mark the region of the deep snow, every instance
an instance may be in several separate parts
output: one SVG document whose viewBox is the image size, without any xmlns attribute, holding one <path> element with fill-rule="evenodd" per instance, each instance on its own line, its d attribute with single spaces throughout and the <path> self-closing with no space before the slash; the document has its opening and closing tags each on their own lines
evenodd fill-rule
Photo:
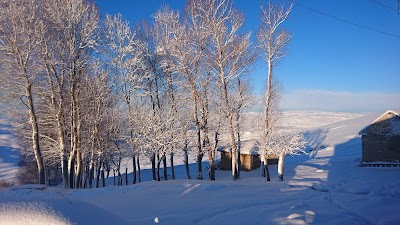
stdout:
<svg viewBox="0 0 400 225">
<path fill-rule="evenodd" d="M 400 167 L 394 168 L 359 167 L 361 156 L 361 145 L 358 133 L 362 128 L 374 121 L 379 114 L 371 114 L 361 117 L 349 116 L 313 127 L 307 134 L 311 144 L 305 155 L 289 157 L 286 158 L 284 182 L 278 181 L 276 165 L 270 166 L 272 181 L 268 182 L 260 176 L 260 171 L 242 172 L 240 181 L 231 181 L 230 171 L 217 171 L 217 181 L 184 179 L 184 169 L 181 165 L 176 168 L 178 180 L 158 181 L 147 181 L 133 185 L 119 187 L 113 186 L 89 190 L 65 190 L 58 188 L 48 188 L 44 190 L 37 190 L 29 188 L 0 189 L 0 224 L 43 224 L 43 218 L 48 218 L 47 223 L 64 224 L 155 224 L 156 216 L 161 224 L 400 224 Z M 146 180 L 150 179 L 150 170 L 145 170 L 142 175 Z M 191 173 L 195 173 L 195 168 L 192 164 Z"/>
</svg>

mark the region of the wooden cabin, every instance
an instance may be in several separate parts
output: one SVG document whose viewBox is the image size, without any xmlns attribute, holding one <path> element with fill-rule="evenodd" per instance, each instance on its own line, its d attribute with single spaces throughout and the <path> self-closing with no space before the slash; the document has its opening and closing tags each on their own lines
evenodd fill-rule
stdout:
<svg viewBox="0 0 400 225">
<path fill-rule="evenodd" d="M 260 156 L 258 152 L 258 148 L 256 140 L 246 140 L 241 142 L 240 157 L 241 166 L 240 168 L 241 170 L 250 171 L 260 167 L 261 163 Z M 221 159 L 220 163 L 219 168 L 223 170 L 232 170 L 231 153 L 231 148 L 232 147 L 228 146 L 218 148 L 218 150 L 221 154 Z M 278 156 L 269 156 L 268 163 L 269 165 L 273 164 L 277 164 L 278 160 Z"/>
<path fill-rule="evenodd" d="M 388 164 L 386 163 L 400 164 L 400 118 L 399 114 L 393 111 L 387 111 L 379 117 L 371 124 L 366 127 L 359 132 L 361 136 L 362 146 L 362 160 L 363 164 Z"/>
</svg>

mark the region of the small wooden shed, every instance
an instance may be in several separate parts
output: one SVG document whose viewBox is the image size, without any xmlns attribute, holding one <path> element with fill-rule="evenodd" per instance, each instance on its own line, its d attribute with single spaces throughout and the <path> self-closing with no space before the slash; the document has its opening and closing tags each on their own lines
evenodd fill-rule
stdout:
<svg viewBox="0 0 400 225">
<path fill-rule="evenodd" d="M 378 118 L 371 124 L 366 127 L 359 132 L 360 135 L 362 135 L 362 161 L 364 164 L 373 163 L 379 164 L 392 163 L 400 163 L 400 118 L 399 114 L 393 111 L 387 111 Z"/>
<path fill-rule="evenodd" d="M 258 148 L 256 140 L 246 140 L 241 142 L 240 157 L 241 165 L 240 170 L 250 171 L 260 167 L 261 163 L 260 156 L 258 152 Z M 232 169 L 231 154 L 231 147 L 229 146 L 224 146 L 226 147 L 221 147 L 217 149 L 221 154 L 220 169 L 225 170 L 230 170 Z M 275 156 L 270 156 L 268 160 L 268 164 L 277 164 L 278 160 L 279 159 Z"/>
</svg>

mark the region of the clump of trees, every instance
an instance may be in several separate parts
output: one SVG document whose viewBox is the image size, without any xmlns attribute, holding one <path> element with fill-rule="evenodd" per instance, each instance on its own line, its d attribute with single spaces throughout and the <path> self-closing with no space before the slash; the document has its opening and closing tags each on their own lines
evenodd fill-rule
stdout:
<svg viewBox="0 0 400 225">
<path fill-rule="evenodd" d="M 197 161 L 196 179 L 203 179 L 202 159 L 206 153 L 210 162 L 209 171 L 210 179 L 215 181 L 215 156 L 221 133 L 227 134 L 232 151 L 232 179 L 240 178 L 239 167 L 241 115 L 252 93 L 249 84 L 249 67 L 256 59 L 257 53 L 250 40 L 251 34 L 241 32 L 245 17 L 233 7 L 233 0 L 191 0 L 187 2 L 184 13 L 164 7 L 153 14 L 153 20 L 133 26 L 120 15 L 107 15 L 104 20 L 100 19 L 99 10 L 94 3 L 84 0 L 18 0 L 12 1 L 0 0 L 0 69 L 2 84 L 2 94 L 12 108 L 7 112 L 20 124 L 18 133 L 26 148 L 24 154 L 35 157 L 40 184 L 46 184 L 46 175 L 55 174 L 60 171 L 64 188 L 89 188 L 103 186 L 105 178 L 113 171 L 115 184 L 122 185 L 121 165 L 124 159 L 131 159 L 133 170 L 132 183 L 141 182 L 140 167 L 141 159 L 148 159 L 152 166 L 152 176 L 154 180 L 169 179 L 166 168 L 168 157 L 171 167 L 172 179 L 175 179 L 174 168 L 174 156 L 183 155 L 186 166 L 187 176 L 190 180 L 189 155 L 193 148 Z M 277 27 L 285 20 L 291 9 L 282 12 L 270 7 L 263 10 L 263 25 L 258 36 L 260 46 L 265 52 L 269 69 L 264 124 L 263 140 L 270 138 L 276 94 L 272 85 L 272 67 L 276 60 L 284 56 L 283 51 L 291 36 L 285 32 L 276 33 Z M 268 143 L 263 143 L 264 153 Z M 164 174 L 159 173 L 162 164 Z M 273 18 L 269 18 L 273 11 Z"/>
</svg>

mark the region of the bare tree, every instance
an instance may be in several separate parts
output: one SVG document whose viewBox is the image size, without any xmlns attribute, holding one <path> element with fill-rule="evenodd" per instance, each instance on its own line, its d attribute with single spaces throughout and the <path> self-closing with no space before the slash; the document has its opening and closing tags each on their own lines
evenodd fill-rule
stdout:
<svg viewBox="0 0 400 225">
<path fill-rule="evenodd" d="M 38 30 L 42 22 L 39 13 L 38 7 L 39 3 L 34 0 L 28 1 L 0 1 L 0 8 L 1 12 L 0 21 L 0 42 L 1 66 L 5 71 L 1 73 L 2 81 L 7 82 L 9 91 L 21 90 L 18 94 L 21 101 L 28 109 L 29 122 L 31 126 L 31 137 L 32 147 L 36 160 L 39 176 L 38 182 L 45 185 L 45 165 L 43 159 L 39 138 L 40 134 L 34 98 L 33 87 L 40 72 L 40 69 L 35 62 L 37 59 L 37 51 L 40 44 L 40 39 L 38 35 Z"/>
<path fill-rule="evenodd" d="M 284 159 L 286 155 L 297 155 L 300 153 L 306 153 L 302 150 L 305 148 L 306 142 L 302 133 L 293 133 L 283 132 L 279 132 L 275 134 L 274 134 L 272 139 L 273 140 L 268 143 L 268 148 L 272 150 L 270 151 L 274 154 L 275 154 L 279 155 L 278 168 L 278 175 L 280 180 L 282 181 L 283 180 L 284 168 Z"/>
<path fill-rule="evenodd" d="M 250 81 L 249 77 L 237 77 L 236 88 L 236 90 L 233 97 L 232 98 L 234 102 L 234 107 L 235 127 L 237 140 L 238 158 L 238 178 L 240 178 L 240 171 L 241 163 L 240 159 L 241 145 L 241 136 L 243 129 L 242 129 L 244 118 L 241 116 L 245 109 L 253 105 L 254 104 L 254 100 L 252 99 L 251 90 L 252 86 L 250 85 Z"/>
<path fill-rule="evenodd" d="M 269 2 L 267 8 L 261 7 L 262 13 L 261 18 L 263 22 L 257 35 L 259 46 L 265 54 L 265 59 L 268 65 L 267 88 L 266 86 L 264 117 L 263 122 L 262 137 L 261 137 L 264 142 L 269 139 L 270 132 L 272 129 L 273 124 L 271 124 L 272 110 L 271 110 L 273 102 L 272 98 L 273 82 L 273 68 L 278 60 L 286 55 L 285 49 L 291 39 L 291 35 L 283 29 L 279 29 L 281 24 L 286 20 L 293 6 L 293 4 L 286 8 L 285 5 L 277 6 Z M 263 154 L 262 161 L 263 171 L 267 171 L 268 171 L 268 167 L 267 163 L 268 157 L 267 159 L 268 154 Z M 261 145 L 261 151 L 265 153 L 267 152 L 266 145 Z M 267 180 L 270 180 L 268 172 L 267 173 Z M 265 175 L 265 172 L 262 173 Z"/>
<path fill-rule="evenodd" d="M 116 88 L 116 94 L 120 96 L 123 104 L 126 109 L 126 117 L 129 125 L 127 138 L 131 146 L 131 155 L 133 163 L 133 183 L 136 183 L 136 161 L 137 151 L 136 146 L 134 110 L 135 94 L 139 90 L 144 89 L 144 80 L 148 79 L 148 74 L 144 69 L 144 57 L 147 50 L 146 46 L 142 41 L 138 39 L 136 33 L 131 28 L 128 21 L 124 20 L 120 14 L 114 16 L 107 15 L 104 22 L 105 26 L 103 32 L 104 42 L 103 51 L 107 58 L 107 62 L 114 79 L 114 85 Z"/>
<path fill-rule="evenodd" d="M 211 73 L 217 77 L 219 86 L 222 91 L 223 113 L 226 118 L 230 139 L 230 145 L 232 149 L 232 175 L 234 180 L 238 179 L 238 173 L 239 169 L 238 164 L 237 141 L 234 123 L 234 115 L 236 110 L 234 106 L 233 101 L 230 97 L 229 91 L 231 83 L 236 81 L 237 78 L 247 71 L 249 65 L 251 65 L 256 58 L 250 47 L 250 33 L 243 35 L 237 34 L 244 22 L 243 15 L 233 8 L 233 1 L 229 0 L 213 0 L 206 3 L 205 12 L 206 20 L 208 25 L 212 31 L 211 42 L 208 59 L 208 62 L 211 69 Z"/>
<path fill-rule="evenodd" d="M 185 84 L 189 89 L 191 96 L 193 109 L 192 113 L 193 117 L 193 124 L 196 130 L 197 169 L 197 179 L 203 179 L 202 168 L 202 161 L 204 153 L 202 149 L 201 136 L 201 127 L 199 114 L 200 110 L 199 101 L 200 96 L 199 91 L 199 80 L 201 73 L 201 69 L 204 62 L 203 56 L 207 45 L 209 34 L 200 18 L 196 16 L 196 4 L 190 4 L 196 1 L 191 1 L 186 8 L 188 19 L 183 23 L 180 19 L 179 13 L 171 10 L 167 7 L 157 12 L 154 16 L 156 23 L 160 24 L 160 28 L 163 27 L 164 34 L 168 36 L 168 42 L 164 45 L 159 47 L 158 53 L 170 56 L 168 61 L 172 64 L 167 68 L 172 72 L 182 74 L 185 79 Z"/>
</svg>

